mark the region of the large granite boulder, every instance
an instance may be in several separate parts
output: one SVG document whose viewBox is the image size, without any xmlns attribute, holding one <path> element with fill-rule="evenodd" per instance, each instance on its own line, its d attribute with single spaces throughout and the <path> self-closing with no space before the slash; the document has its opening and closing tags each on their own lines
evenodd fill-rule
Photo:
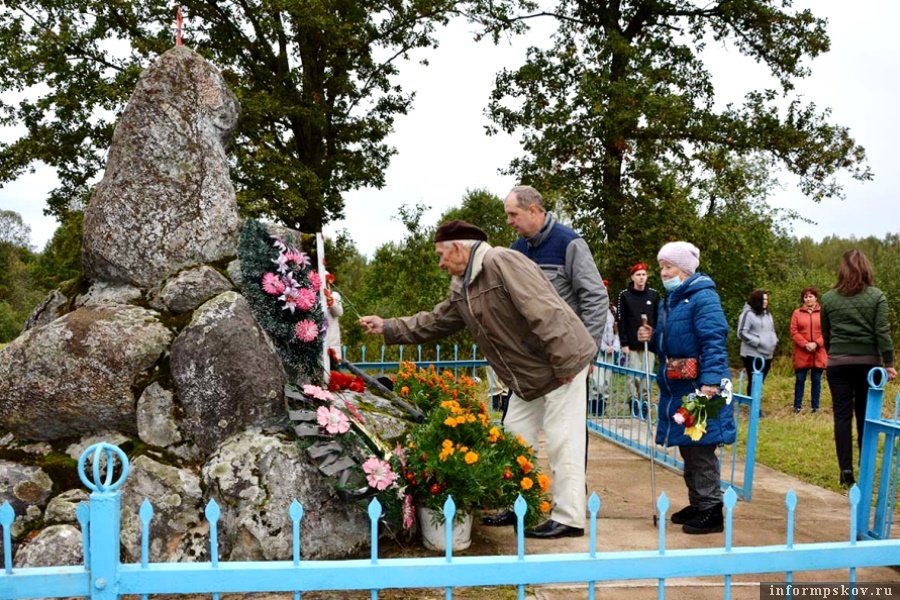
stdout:
<svg viewBox="0 0 900 600">
<path fill-rule="evenodd" d="M 165 465 L 145 455 L 133 459 L 129 475 L 123 488 L 122 503 L 122 544 L 124 551 L 123 560 L 130 562 L 140 562 L 142 524 L 140 518 L 140 508 L 146 498 L 153 507 L 153 516 L 149 525 L 149 559 L 153 562 L 175 562 L 196 561 L 202 555 L 208 558 L 208 531 L 202 509 L 202 495 L 199 476 L 189 469 Z"/>
<path fill-rule="evenodd" d="M 64 524 L 48 526 L 17 550 L 13 565 L 18 568 L 33 567 L 51 567 L 83 564 L 84 558 L 82 545 L 83 541 L 81 531 L 73 525 Z"/>
<path fill-rule="evenodd" d="M 80 504 L 89 502 L 89 497 L 88 492 L 82 489 L 71 489 L 62 493 L 50 500 L 45 511 L 44 516 L 45 523 L 52 524 L 77 524 L 77 511 Z"/>
<path fill-rule="evenodd" d="M 292 558 L 292 523 L 289 512 L 292 501 L 296 499 L 305 509 L 301 524 L 301 552 L 304 559 L 309 560 L 342 558 L 356 554 L 369 547 L 370 522 L 365 512 L 358 507 L 339 500 L 333 489 L 290 436 L 268 435 L 251 428 L 225 442 L 203 467 L 201 477 L 209 498 L 215 499 L 221 510 L 219 525 L 219 541 L 223 560 L 288 560 Z"/>
<path fill-rule="evenodd" d="M 143 289 L 157 289 L 167 277 L 186 267 L 213 263 L 235 255 L 240 223 L 225 150 L 237 125 L 241 107 L 218 70 L 195 52 L 180 45 L 168 51 L 144 71 L 114 133 L 104 177 L 96 187 L 84 216 L 83 259 L 84 274 L 89 280 L 124 282 Z"/>
<path fill-rule="evenodd" d="M 42 508 L 46 503 L 51 494 L 52 488 L 52 481 L 44 471 L 36 467 L 23 465 L 0 459 L 0 507 L 7 501 L 12 508 L 15 514 L 10 533 L 13 540 L 21 538 L 25 532 L 41 521 L 43 514 Z M 0 538 L 0 553 L 3 549 L 3 542 Z"/>
<path fill-rule="evenodd" d="M 159 299 L 165 308 L 173 314 L 178 315 L 192 311 L 208 300 L 222 293 L 233 289 L 232 284 L 222 275 L 211 267 L 205 265 L 196 268 L 183 271 L 166 283 L 160 292 Z"/>
<path fill-rule="evenodd" d="M 86 293 L 77 295 L 73 304 L 76 308 L 84 306 L 96 306 L 106 304 L 131 304 L 137 302 L 142 296 L 141 290 L 131 285 L 114 282 L 110 282 L 100 281 L 93 284 Z"/>
<path fill-rule="evenodd" d="M 0 460 L 0 506 L 5 502 L 9 503 L 17 515 L 23 515 L 29 506 L 43 506 L 50 497 L 52 489 L 52 482 L 46 473 L 37 467 L 27 466 L 4 460 Z"/>
<path fill-rule="evenodd" d="M 182 436 L 179 430 L 173 393 L 161 386 L 158 382 L 154 382 L 143 391 L 137 403 L 137 425 L 139 438 L 147 444 L 158 447 L 165 448 L 182 441 Z"/>
<path fill-rule="evenodd" d="M 184 412 L 181 429 L 185 438 L 193 441 L 199 449 L 209 455 L 225 439 L 249 426 L 280 427 L 288 425 L 282 390 L 287 379 L 281 362 L 269 338 L 256 322 L 247 301 L 236 292 L 226 292 L 205 303 L 194 312 L 191 323 L 182 330 L 172 346 L 170 365 L 176 393 Z"/>
<path fill-rule="evenodd" d="M 65 295 L 58 289 L 50 292 L 35 308 L 27 319 L 24 325 L 23 332 L 35 327 L 48 324 L 60 316 L 59 311 L 68 301 Z"/>
<path fill-rule="evenodd" d="M 172 340 L 172 333 L 160 323 L 155 312 L 135 306 L 105 304 L 79 309 L 46 325 L 30 329 L 0 351 L 0 425 L 22 440 L 50 440 L 110 429 L 136 434 L 135 387 L 149 375 Z"/>
</svg>

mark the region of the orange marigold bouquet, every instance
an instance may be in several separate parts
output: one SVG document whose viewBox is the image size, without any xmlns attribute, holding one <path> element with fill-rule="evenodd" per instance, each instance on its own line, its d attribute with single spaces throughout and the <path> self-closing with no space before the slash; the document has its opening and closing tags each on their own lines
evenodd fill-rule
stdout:
<svg viewBox="0 0 900 600">
<path fill-rule="evenodd" d="M 489 411 L 475 396 L 476 383 L 465 375 L 457 378 L 449 371 L 438 372 L 433 366 L 429 369 L 417 368 L 414 363 L 402 363 L 394 387 L 394 392 L 414 403 L 427 415 L 425 421 L 412 427 L 408 435 L 406 445 L 395 453 L 396 469 L 400 472 L 404 511 L 404 525 L 411 526 L 414 506 L 424 506 L 435 510 L 439 515 L 448 496 L 452 496 L 459 516 L 480 509 L 510 508 L 520 494 L 529 507 L 525 517 L 526 527 L 533 527 L 545 518 L 550 509 L 549 477 L 541 473 L 533 449 L 520 438 L 512 435 L 491 419 Z"/>
</svg>

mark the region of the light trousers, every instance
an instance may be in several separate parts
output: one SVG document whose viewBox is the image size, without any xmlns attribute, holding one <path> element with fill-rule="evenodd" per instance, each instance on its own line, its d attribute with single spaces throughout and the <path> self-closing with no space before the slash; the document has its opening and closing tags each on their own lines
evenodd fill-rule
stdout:
<svg viewBox="0 0 900 600">
<path fill-rule="evenodd" d="M 544 430 L 550 473 L 553 501 L 550 518 L 564 525 L 584 529 L 586 508 L 586 485 L 584 460 L 586 444 L 585 436 L 587 380 L 588 367 L 576 375 L 572 381 L 543 396 L 527 402 L 513 393 L 509 402 L 509 408 L 503 423 L 507 430 L 521 437 L 537 451 L 540 429 Z"/>
<path fill-rule="evenodd" d="M 630 350 L 627 355 L 627 367 L 641 372 L 646 373 L 648 369 L 651 374 L 654 373 L 656 358 L 655 353 L 634 350 Z M 627 378 L 627 391 L 630 398 L 643 399 L 648 400 L 647 389 L 647 384 L 644 377 L 637 377 L 629 375 Z M 644 361 L 645 357 L 649 364 L 645 367 Z"/>
</svg>

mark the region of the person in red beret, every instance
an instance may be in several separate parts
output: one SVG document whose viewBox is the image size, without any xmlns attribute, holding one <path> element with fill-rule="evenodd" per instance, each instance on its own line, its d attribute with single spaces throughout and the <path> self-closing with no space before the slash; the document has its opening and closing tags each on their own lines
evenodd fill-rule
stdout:
<svg viewBox="0 0 900 600">
<path fill-rule="evenodd" d="M 646 315 L 648 326 L 655 328 L 657 321 L 657 309 L 660 297 L 658 292 L 647 285 L 648 265 L 640 261 L 630 268 L 631 283 L 618 296 L 617 307 L 618 329 L 622 353 L 625 357 L 627 367 L 641 372 L 654 372 L 655 354 L 644 351 L 644 344 L 638 340 L 637 332 L 642 323 L 642 315 Z M 640 378 L 628 376 L 626 386 L 627 393 L 632 400 L 632 413 L 636 416 L 641 414 L 643 403 L 649 401 L 647 386 L 642 384 Z M 650 364 L 644 365 L 645 359 Z"/>
<path fill-rule="evenodd" d="M 555 476 L 552 483 L 554 501 L 549 520 L 524 534 L 528 537 L 548 539 L 583 536 L 586 509 L 583 435 L 571 435 L 585 427 L 585 402 L 588 370 L 597 353 L 597 347 L 590 333 L 568 304 L 559 296 L 537 265 L 521 253 L 509 249 L 491 247 L 482 229 L 463 221 L 451 221 L 440 225 L 435 236 L 435 249 L 439 258 L 439 267 L 451 275 L 448 298 L 430 310 L 411 316 L 386 319 L 373 315 L 361 317 L 360 324 L 366 334 L 383 335 L 387 344 L 418 344 L 440 339 L 467 327 L 490 365 L 512 392 L 504 425 L 511 433 L 520 435 L 531 446 L 537 448 L 539 432 L 543 427 L 550 467 Z"/>
</svg>

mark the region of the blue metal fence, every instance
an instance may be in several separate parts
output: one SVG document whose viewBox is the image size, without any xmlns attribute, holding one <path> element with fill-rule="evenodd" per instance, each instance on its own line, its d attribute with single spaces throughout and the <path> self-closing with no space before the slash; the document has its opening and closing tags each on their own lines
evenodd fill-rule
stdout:
<svg viewBox="0 0 900 600">
<path fill-rule="evenodd" d="M 675 447 L 665 447 L 655 444 L 655 431 L 659 413 L 658 390 L 653 390 L 657 374 L 649 372 L 651 392 L 648 399 L 633 396 L 628 380 L 635 377 L 638 389 L 647 389 L 647 368 L 640 370 L 625 366 L 623 356 L 618 353 L 599 354 L 595 369 L 591 376 L 591 391 L 588 413 L 588 429 L 613 442 L 671 469 L 683 472 L 683 464 Z M 744 414 L 740 407 L 747 407 L 747 429 L 734 445 L 721 447 L 719 452 L 720 466 L 720 483 L 723 489 L 733 488 L 743 500 L 751 500 L 755 465 L 760 402 L 762 390 L 762 377 L 755 377 L 750 395 L 733 394 L 735 422 L 740 433 Z M 763 366 L 761 362 L 753 366 L 758 373 Z M 740 380 L 734 389 L 740 389 Z"/>
<path fill-rule="evenodd" d="M 597 520 L 602 505 L 595 493 L 589 500 L 589 549 L 587 553 L 538 555 L 526 554 L 523 533 L 524 502 L 515 506 L 519 521 L 515 556 L 454 556 L 451 544 L 443 557 L 405 558 L 379 558 L 378 536 L 381 506 L 374 500 L 368 510 L 371 526 L 371 556 L 366 559 L 342 561 L 303 561 L 300 534 L 303 507 L 295 501 L 287 509 L 293 524 L 293 558 L 288 561 L 252 562 L 221 562 L 217 559 L 219 506 L 211 500 L 204 511 L 209 524 L 210 562 L 181 564 L 149 562 L 149 533 L 154 509 L 146 500 L 139 511 L 142 524 L 142 552 L 140 564 L 122 564 L 119 558 L 121 491 L 129 471 L 128 457 L 117 447 L 100 443 L 86 450 L 78 463 L 79 475 L 91 492 L 90 504 L 81 503 L 76 514 L 83 533 L 84 565 L 13 569 L 11 532 L 16 514 L 7 502 L 0 509 L 3 549 L 3 569 L 0 573 L 0 598 L 12 600 L 41 597 L 89 596 L 93 599 L 113 599 L 126 594 L 211 593 L 216 600 L 221 592 L 293 592 L 298 600 L 304 591 L 333 590 L 370 590 L 374 599 L 382 589 L 444 587 L 451 598 L 454 587 L 516 585 L 521 599 L 527 585 L 587 582 L 589 599 L 594 597 L 594 582 L 658 579 L 658 597 L 665 598 L 665 580 L 676 577 L 722 576 L 724 598 L 730 598 L 732 575 L 784 572 L 789 583 L 795 571 L 848 568 L 848 581 L 855 582 L 856 568 L 894 565 L 900 555 L 900 540 L 889 539 L 900 468 L 900 424 L 896 398 L 892 418 L 882 417 L 884 372 L 870 374 L 870 392 L 860 471 L 860 486 L 850 490 L 850 527 L 848 541 L 794 545 L 794 516 L 797 500 L 792 490 L 786 494 L 787 527 L 784 545 L 732 548 L 732 521 L 739 494 L 730 486 L 725 495 L 726 521 L 724 547 L 711 549 L 667 550 L 665 526 L 659 528 L 658 548 L 626 552 L 601 552 L 597 547 Z M 623 392 L 602 409 L 594 402 L 595 427 L 610 429 L 608 421 L 630 421 L 636 431 L 651 431 L 656 407 L 642 402 L 635 406 Z M 474 347 L 471 356 L 462 358 L 455 347 L 452 360 L 444 359 L 436 348 L 437 366 L 458 370 L 485 366 Z M 601 357 L 595 377 L 608 368 L 617 386 L 626 375 L 643 376 L 620 365 L 615 358 Z M 750 429 L 758 413 L 762 377 L 755 377 L 751 396 L 737 396 L 738 403 L 749 405 Z M 665 522 L 670 503 L 663 493 L 657 504 L 660 522 Z M 396 363 L 383 361 L 357 364 L 370 369 L 396 369 Z M 642 441 L 617 431 L 626 446 L 639 450 Z M 444 508 L 452 527 L 452 499 Z M 117 469 L 103 469 L 102 465 L 118 464 Z M 747 465 L 743 484 L 748 485 Z"/>
<path fill-rule="evenodd" d="M 665 448 L 654 443 L 656 422 L 658 417 L 658 393 L 651 393 L 648 400 L 632 397 L 629 392 L 628 378 L 635 378 L 639 389 L 645 389 L 647 377 L 645 371 L 626 367 L 619 353 L 600 353 L 594 363 L 595 367 L 590 377 L 587 423 L 588 430 L 672 470 L 683 471 L 683 464 L 675 447 Z M 751 501 L 755 466 L 760 401 L 762 390 L 762 377 L 755 377 L 750 395 L 734 394 L 736 424 L 740 432 L 742 420 L 747 418 L 746 433 L 739 438 L 737 443 L 720 449 L 720 482 L 723 489 L 733 488 L 742 500 Z M 403 360 L 411 360 L 423 366 L 434 364 L 437 368 L 452 369 L 457 377 L 461 369 L 472 370 L 488 366 L 487 361 L 479 357 L 476 344 L 462 353 L 455 344 L 450 351 L 438 345 L 425 349 L 421 345 L 410 348 L 398 347 L 399 362 L 388 361 L 386 346 L 380 348 L 378 361 L 369 360 L 365 346 L 360 349 L 360 362 L 353 363 L 360 368 L 385 373 L 395 371 Z M 489 395 L 494 395 L 495 384 L 490 373 L 489 382 Z M 763 364 L 761 360 L 754 367 L 756 372 L 760 372 Z M 656 374 L 650 372 L 650 382 L 656 382 Z M 433 355 L 434 359 L 423 359 L 424 354 Z M 741 410 L 742 406 L 748 408 L 746 417 Z M 347 348 L 343 347 L 343 356 L 347 356 Z M 735 389 L 740 389 L 741 379 Z"/>
<path fill-rule="evenodd" d="M 860 468 L 860 483 L 861 499 L 858 517 L 862 536 L 867 539 L 890 539 L 900 474 L 900 420 L 897 413 L 900 408 L 900 394 L 895 395 L 892 417 L 884 417 L 884 386 L 887 380 L 886 372 L 881 367 L 870 370 L 868 379 L 870 388 L 868 393 L 865 425 L 861 445 Z"/>
<path fill-rule="evenodd" d="M 850 584 L 856 581 L 856 568 L 887 566 L 897 562 L 900 551 L 900 540 L 880 540 L 857 543 L 857 509 L 861 494 L 856 486 L 850 491 L 850 538 L 843 542 L 794 544 L 794 516 L 797 500 L 792 490 L 786 495 L 787 527 L 785 544 L 754 547 L 732 547 L 732 534 L 737 495 L 731 488 L 725 494 L 726 524 L 723 548 L 667 550 L 665 526 L 659 528 L 658 547 L 640 551 L 602 552 L 597 547 L 597 518 L 602 504 L 595 493 L 589 500 L 590 544 L 587 553 L 551 554 L 526 554 L 522 523 L 526 508 L 521 498 L 514 509 L 519 519 L 516 555 L 455 557 L 451 545 L 442 557 L 380 559 L 377 533 L 381 507 L 375 500 L 369 506 L 372 536 L 370 558 L 339 561 L 309 561 L 302 558 L 299 525 L 304 512 L 295 500 L 288 509 L 293 523 L 293 560 L 258 562 L 226 562 L 218 560 L 218 506 L 211 500 L 205 512 L 209 526 L 211 561 L 200 563 L 149 563 L 149 525 L 154 513 L 147 501 L 142 508 L 142 556 L 139 564 L 122 564 L 119 558 L 121 490 L 129 471 L 127 456 L 118 448 L 103 442 L 86 449 L 79 462 L 79 475 L 91 492 L 89 506 L 82 503 L 77 514 L 84 533 L 84 565 L 13 569 L 9 533 L 15 515 L 7 502 L 0 510 L 4 541 L 4 568 L 0 573 L 0 599 L 9 600 L 44 597 L 88 596 L 94 600 L 113 600 L 122 595 L 209 593 L 216 600 L 221 593 L 293 592 L 298 599 L 303 592 L 325 590 L 371 590 L 371 598 L 377 599 L 380 590 L 410 588 L 444 588 L 449 599 L 455 587 L 482 586 L 517 586 L 519 598 L 525 598 L 525 585 L 587 582 L 588 598 L 594 598 L 596 582 L 657 579 L 659 598 L 664 598 L 667 578 L 721 576 L 725 599 L 731 597 L 731 579 L 734 575 L 784 572 L 789 583 L 796 571 L 847 569 Z M 660 520 L 664 524 L 670 503 L 663 493 L 657 504 Z M 450 499 L 445 506 L 446 521 L 452 525 L 454 508 Z M 85 467 L 88 460 L 93 461 L 89 477 Z M 106 473 L 101 473 L 101 462 L 106 464 Z M 119 476 L 113 481 L 114 464 Z"/>
</svg>

